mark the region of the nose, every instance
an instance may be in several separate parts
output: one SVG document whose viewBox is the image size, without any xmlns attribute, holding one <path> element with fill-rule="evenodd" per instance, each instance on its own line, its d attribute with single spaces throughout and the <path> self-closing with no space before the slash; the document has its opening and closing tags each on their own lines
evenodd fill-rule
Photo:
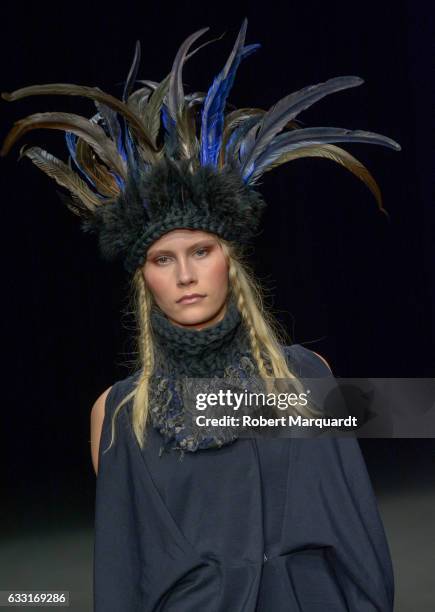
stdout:
<svg viewBox="0 0 435 612">
<path fill-rule="evenodd" d="M 194 267 L 190 264 L 188 260 L 184 258 L 180 258 L 179 262 L 178 262 L 176 274 L 177 274 L 177 285 L 182 286 L 188 285 L 196 281 L 196 275 L 194 269 Z"/>
</svg>

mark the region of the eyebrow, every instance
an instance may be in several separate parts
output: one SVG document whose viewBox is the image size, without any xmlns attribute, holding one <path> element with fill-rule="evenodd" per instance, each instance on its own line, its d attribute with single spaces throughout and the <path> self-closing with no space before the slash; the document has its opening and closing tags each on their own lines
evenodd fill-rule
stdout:
<svg viewBox="0 0 435 612">
<path fill-rule="evenodd" d="M 202 239 L 190 246 L 187 250 L 191 250 L 200 246 L 212 246 L 217 242 L 210 238 L 208 239 Z M 147 258 L 152 258 L 156 256 L 165 255 L 172 255 L 173 251 L 166 249 L 156 249 L 158 250 L 149 251 Z"/>
</svg>

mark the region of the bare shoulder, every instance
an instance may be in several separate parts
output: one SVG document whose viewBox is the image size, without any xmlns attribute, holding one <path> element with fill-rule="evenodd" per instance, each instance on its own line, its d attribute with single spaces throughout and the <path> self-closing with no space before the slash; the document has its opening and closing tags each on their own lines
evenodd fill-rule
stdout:
<svg viewBox="0 0 435 612">
<path fill-rule="evenodd" d="M 325 364 L 329 369 L 332 373 L 332 369 L 331 367 L 327 361 L 323 356 L 318 353 L 314 351 L 311 351 L 320 358 Z"/>
<path fill-rule="evenodd" d="M 91 446 L 91 453 L 92 461 L 95 473 L 98 474 L 98 463 L 99 449 L 101 434 L 105 413 L 105 404 L 107 396 L 113 386 L 111 386 L 103 392 L 96 400 L 91 410 L 90 421 L 90 426 L 91 438 L 90 442 Z"/>
</svg>

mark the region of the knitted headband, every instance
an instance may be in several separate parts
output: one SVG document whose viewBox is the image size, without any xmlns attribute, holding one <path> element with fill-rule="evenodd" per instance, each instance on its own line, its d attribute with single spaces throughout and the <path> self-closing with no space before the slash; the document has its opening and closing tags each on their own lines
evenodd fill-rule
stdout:
<svg viewBox="0 0 435 612">
<path fill-rule="evenodd" d="M 379 209 L 385 213 L 378 185 L 366 167 L 348 152 L 330 143 L 337 142 L 358 142 L 382 145 L 400 151 L 400 145 L 392 139 L 371 132 L 330 127 L 301 127 L 295 119 L 299 113 L 329 94 L 362 84 L 364 80 L 355 76 L 336 77 L 285 96 L 268 110 L 252 107 L 228 110 L 228 97 L 240 62 L 257 49 L 259 44 L 245 45 L 247 22 L 245 18 L 227 61 L 207 92 L 185 94 L 182 81 L 182 67 L 201 47 L 187 54 L 193 43 L 210 28 L 204 28 L 190 35 L 180 46 L 169 74 L 160 82 L 136 80 L 140 58 L 140 45 L 137 41 L 133 62 L 126 80 L 121 100 L 97 88 L 61 83 L 29 86 L 1 96 L 6 100 L 13 101 L 32 95 L 67 95 L 87 97 L 93 100 L 98 112 L 89 119 L 76 114 L 59 112 L 36 113 L 16 122 L 5 139 L 0 155 L 5 156 L 17 140 L 30 130 L 42 128 L 64 130 L 69 155 L 67 164 L 38 146 L 22 147 L 19 160 L 25 156 L 59 184 L 69 190 L 69 195 L 59 194 L 72 212 L 80 217 L 82 230 L 97 234 L 102 257 L 107 260 L 121 259 L 127 272 L 133 273 L 145 261 L 147 248 L 163 234 L 175 228 L 202 229 L 241 244 L 247 244 L 256 234 L 265 202 L 254 186 L 264 173 L 286 162 L 303 157 L 323 157 L 341 164 L 365 183 L 375 196 Z M 133 91 L 136 82 L 144 86 Z"/>
</svg>

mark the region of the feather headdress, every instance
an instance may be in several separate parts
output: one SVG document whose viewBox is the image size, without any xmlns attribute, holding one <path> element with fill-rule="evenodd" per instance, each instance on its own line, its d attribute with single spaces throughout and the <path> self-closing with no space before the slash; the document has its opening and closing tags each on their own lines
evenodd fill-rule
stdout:
<svg viewBox="0 0 435 612">
<path fill-rule="evenodd" d="M 31 130 L 44 128 L 64 131 L 69 155 L 67 164 L 38 146 L 23 147 L 19 152 L 71 193 L 61 195 L 69 209 L 81 218 L 83 231 L 98 233 L 101 253 L 107 260 L 122 259 L 127 270 L 132 272 L 145 261 L 147 248 L 164 233 L 176 228 L 204 229 L 241 244 L 247 243 L 256 233 L 265 203 L 255 185 L 264 173 L 286 162 L 303 157 L 323 157 L 341 164 L 365 183 L 375 196 L 379 209 L 385 213 L 378 184 L 364 165 L 334 142 L 357 142 L 381 145 L 397 150 L 402 148 L 394 140 L 372 132 L 331 127 L 301 127 L 296 118 L 299 113 L 329 94 L 362 84 L 364 80 L 355 76 L 336 77 L 301 89 L 284 97 L 267 110 L 249 107 L 229 110 L 228 97 L 241 61 L 259 48 L 259 44 L 245 45 L 247 22 L 245 18 L 227 61 L 207 92 L 184 93 L 182 79 L 183 66 L 204 44 L 189 53 L 193 43 L 210 28 L 204 28 L 190 35 L 180 46 L 169 74 L 160 82 L 137 80 L 140 57 L 140 43 L 136 43 L 134 58 L 120 100 L 98 88 L 59 83 L 29 86 L 1 96 L 12 102 L 31 95 L 58 95 L 81 96 L 92 99 L 98 112 L 89 119 L 73 113 L 55 112 L 36 113 L 16 122 L 6 137 L 0 155 L 5 156 L 17 140 Z M 136 81 L 143 85 L 134 91 Z"/>
</svg>

